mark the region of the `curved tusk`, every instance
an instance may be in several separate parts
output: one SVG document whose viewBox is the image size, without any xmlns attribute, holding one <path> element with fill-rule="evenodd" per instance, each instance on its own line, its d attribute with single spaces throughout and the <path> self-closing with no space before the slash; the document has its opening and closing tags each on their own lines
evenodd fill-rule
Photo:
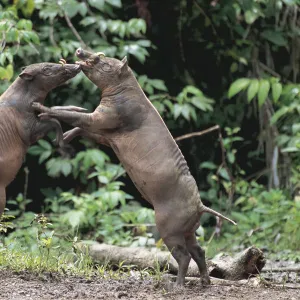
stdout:
<svg viewBox="0 0 300 300">
<path fill-rule="evenodd" d="M 59 62 L 60 64 L 65 65 L 66 64 L 66 60 L 62 58 L 59 60 Z"/>
<path fill-rule="evenodd" d="M 100 57 L 102 56 L 103 57 L 107 56 L 102 52 L 97 52 L 96 55 Z"/>
</svg>

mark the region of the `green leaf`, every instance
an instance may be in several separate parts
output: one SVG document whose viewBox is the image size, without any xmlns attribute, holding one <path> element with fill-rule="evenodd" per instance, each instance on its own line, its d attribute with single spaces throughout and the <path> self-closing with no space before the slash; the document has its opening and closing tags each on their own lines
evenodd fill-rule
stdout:
<svg viewBox="0 0 300 300">
<path fill-rule="evenodd" d="M 174 106 L 174 110 L 173 115 L 174 113 L 174 119 L 177 119 L 180 114 L 181 114 L 182 110 L 182 106 L 178 104 L 175 104 Z"/>
<path fill-rule="evenodd" d="M 151 81 L 151 85 L 158 90 L 167 91 L 168 91 L 166 85 L 165 87 L 165 83 L 161 80 L 156 79 L 152 79 Z"/>
<path fill-rule="evenodd" d="M 18 41 L 19 37 L 19 32 L 16 28 L 12 28 L 7 32 L 6 37 L 6 41 L 9 42 L 14 42 Z"/>
<path fill-rule="evenodd" d="M 87 6 L 85 2 L 81 2 L 81 3 L 76 5 L 78 5 L 78 12 L 79 12 L 81 16 L 86 16 L 87 12 Z"/>
<path fill-rule="evenodd" d="M 201 163 L 199 167 L 202 169 L 208 169 L 213 170 L 217 168 L 217 166 L 213 163 L 209 161 L 208 161 Z"/>
<path fill-rule="evenodd" d="M 96 23 L 96 18 L 89 16 L 84 18 L 80 21 L 80 23 L 78 24 L 85 26 L 86 26 Z"/>
<path fill-rule="evenodd" d="M 258 94 L 258 101 L 259 107 L 261 107 L 267 99 L 270 88 L 270 84 L 268 80 L 264 80 L 264 79 L 260 81 L 259 89 Z"/>
<path fill-rule="evenodd" d="M 95 149 L 93 150 L 89 150 L 90 155 L 95 165 L 102 167 L 104 165 L 105 161 L 109 161 L 109 157 L 103 152 L 99 150 Z"/>
<path fill-rule="evenodd" d="M 91 6 L 96 8 L 101 11 L 103 11 L 104 7 L 104 0 L 88 0 L 88 2 Z"/>
<path fill-rule="evenodd" d="M 61 160 L 58 160 L 53 158 L 48 161 L 47 160 L 46 167 L 48 172 L 48 176 L 53 177 L 58 177 L 61 169 Z"/>
<path fill-rule="evenodd" d="M 190 106 L 188 104 L 184 104 L 182 107 L 182 112 L 181 112 L 184 118 L 188 121 L 190 121 Z"/>
<path fill-rule="evenodd" d="M 46 19 L 48 18 L 53 20 L 59 13 L 59 10 L 57 5 L 51 5 L 47 6 L 43 9 L 39 11 L 39 17 L 42 19 Z"/>
<path fill-rule="evenodd" d="M 190 106 L 190 115 L 194 121 L 195 122 L 197 122 L 197 115 L 194 107 Z"/>
<path fill-rule="evenodd" d="M 186 96 L 189 93 L 193 95 L 201 97 L 203 96 L 203 92 L 194 86 L 190 85 L 186 86 L 183 90 L 183 92 Z"/>
<path fill-rule="evenodd" d="M 146 58 L 149 54 L 147 50 L 144 48 L 143 48 L 136 44 L 126 45 L 126 50 L 136 58 L 142 63 L 144 63 Z"/>
<path fill-rule="evenodd" d="M 160 102 L 158 101 L 153 101 L 152 103 L 159 113 L 162 115 L 165 109 L 164 105 Z"/>
<path fill-rule="evenodd" d="M 123 23 L 121 23 L 119 27 L 119 33 L 118 31 L 119 36 L 123 39 L 126 33 L 126 25 Z"/>
<path fill-rule="evenodd" d="M 48 150 L 49 151 L 45 151 L 40 155 L 39 160 L 39 164 L 40 164 L 45 161 L 45 160 L 51 156 L 52 152 Z"/>
<path fill-rule="evenodd" d="M 296 123 L 292 125 L 292 132 L 294 135 L 299 132 L 300 132 L 300 123 Z"/>
<path fill-rule="evenodd" d="M 281 83 L 277 82 L 278 83 L 273 83 L 272 86 L 272 95 L 274 103 L 277 103 L 278 99 L 279 99 L 282 92 L 282 87 Z"/>
<path fill-rule="evenodd" d="M 85 217 L 85 215 L 83 211 L 78 211 L 72 210 L 68 212 L 63 216 L 63 220 L 71 225 L 73 229 L 80 225 L 80 224 Z"/>
<path fill-rule="evenodd" d="M 234 206 L 239 206 L 237 205 L 241 204 L 247 200 L 247 197 L 242 196 L 240 197 L 234 202 Z"/>
<path fill-rule="evenodd" d="M 67 15 L 71 18 L 72 18 L 77 14 L 81 7 L 78 4 L 75 0 L 67 0 L 69 1 L 65 1 L 62 6 Z"/>
<path fill-rule="evenodd" d="M 52 148 L 51 144 L 45 140 L 41 139 L 38 141 L 39 146 L 40 144 L 41 146 L 41 147 L 47 150 L 51 150 Z"/>
<path fill-rule="evenodd" d="M 220 176 L 229 181 L 230 181 L 230 178 L 228 173 L 226 169 L 225 168 L 221 168 L 219 171 Z"/>
<path fill-rule="evenodd" d="M 246 78 L 241 78 L 232 83 L 229 89 L 228 93 L 228 97 L 229 99 L 231 98 L 238 93 L 247 87 L 250 83 L 250 79 Z"/>
<path fill-rule="evenodd" d="M 202 102 L 202 98 L 198 97 L 194 97 L 191 99 L 191 103 L 199 109 L 205 111 L 206 111 L 206 107 L 204 103 Z"/>
<path fill-rule="evenodd" d="M 10 63 L 6 68 L 6 78 L 9 82 L 12 78 L 14 73 L 13 67 Z"/>
<path fill-rule="evenodd" d="M 40 40 L 39 42 L 39 38 L 38 36 L 35 32 L 31 31 L 22 31 L 22 36 L 25 41 L 29 43 L 32 41 L 35 44 L 39 44 Z"/>
<path fill-rule="evenodd" d="M 25 5 L 23 4 L 21 8 L 22 12 L 23 13 L 25 17 L 29 18 L 32 14 L 34 10 L 35 6 L 35 4 L 34 0 L 27 0 Z"/>
<path fill-rule="evenodd" d="M 30 37 L 32 41 L 34 44 L 38 44 L 39 46 L 40 42 L 38 35 L 34 32 L 32 32 Z"/>
<path fill-rule="evenodd" d="M 281 152 L 299 152 L 300 151 L 299 148 L 295 147 L 287 147 L 282 149 L 281 148 Z"/>
<path fill-rule="evenodd" d="M 17 23 L 16 27 L 19 29 L 22 29 L 30 31 L 31 29 L 32 31 L 32 22 L 29 20 L 22 19 Z"/>
<path fill-rule="evenodd" d="M 204 96 L 196 96 L 198 97 L 193 97 L 190 101 L 191 103 L 199 109 L 203 110 L 204 111 L 213 111 L 213 107 L 212 105 L 214 102 L 214 100 L 206 97 Z"/>
<path fill-rule="evenodd" d="M 121 0 L 104 0 L 111 5 L 116 7 L 121 8 L 122 6 Z"/>
<path fill-rule="evenodd" d="M 2 67 L 0 67 L 0 78 L 1 80 L 5 80 L 7 75 L 6 69 Z"/>
<path fill-rule="evenodd" d="M 245 13 L 245 20 L 247 24 L 250 24 L 254 23 L 258 16 L 258 14 L 252 10 L 247 10 Z"/>
<path fill-rule="evenodd" d="M 144 40 L 140 39 L 142 40 L 137 40 L 136 43 L 141 46 L 144 47 L 150 47 L 151 45 L 151 41 L 147 40 Z"/>
<path fill-rule="evenodd" d="M 139 85 L 143 88 L 148 78 L 146 75 L 140 75 L 142 76 L 138 76 L 138 81 Z"/>
<path fill-rule="evenodd" d="M 109 183 L 109 180 L 107 176 L 101 175 L 97 177 L 99 178 L 98 179 L 100 183 L 107 184 Z"/>
<path fill-rule="evenodd" d="M 264 30 L 261 34 L 261 36 L 265 38 L 267 40 L 276 45 L 281 46 L 287 46 L 288 44 L 287 40 L 284 38 L 282 33 L 277 31 L 271 30 Z"/>
<path fill-rule="evenodd" d="M 144 91 L 150 95 L 152 95 L 154 92 L 153 86 L 148 83 L 146 83 L 143 89 L 144 89 Z"/>
<path fill-rule="evenodd" d="M 259 81 L 256 79 L 252 79 L 247 91 L 247 99 L 249 104 L 251 101 L 256 95 L 258 91 L 259 87 Z"/>
<path fill-rule="evenodd" d="M 66 178 L 69 174 L 70 174 L 72 170 L 72 166 L 70 162 L 65 160 L 61 162 L 61 171 Z"/>
<path fill-rule="evenodd" d="M 170 101 L 171 100 L 165 99 L 163 102 L 165 106 L 167 106 L 169 108 L 170 112 L 173 112 L 174 108 L 174 104 Z"/>
<path fill-rule="evenodd" d="M 230 152 L 227 152 L 227 157 L 229 162 L 232 164 L 235 162 L 235 157 L 234 153 Z"/>
<path fill-rule="evenodd" d="M 37 145 L 33 145 L 35 146 L 32 146 L 29 148 L 27 152 L 32 155 L 36 156 L 39 155 L 44 152 L 44 149 L 41 147 Z"/>
<path fill-rule="evenodd" d="M 271 121 L 271 125 L 272 124 L 276 123 L 278 119 L 279 119 L 283 116 L 288 112 L 289 112 L 289 107 L 285 106 L 284 106 L 277 111 L 275 113 L 272 117 L 270 121 Z"/>
</svg>

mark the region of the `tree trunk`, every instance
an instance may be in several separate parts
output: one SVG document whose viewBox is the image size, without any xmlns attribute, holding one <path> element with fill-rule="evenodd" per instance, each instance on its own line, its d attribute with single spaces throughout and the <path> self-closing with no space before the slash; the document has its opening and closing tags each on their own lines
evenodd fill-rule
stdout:
<svg viewBox="0 0 300 300">
<path fill-rule="evenodd" d="M 135 266 L 139 269 L 143 269 L 147 268 L 168 270 L 172 273 L 177 273 L 177 263 L 169 252 L 162 251 L 156 248 L 151 249 L 135 247 L 122 247 L 104 244 L 82 242 L 77 245 L 81 249 L 86 248 L 92 258 L 95 262 L 104 264 L 108 263 L 114 265 L 119 265 L 119 264 Z M 257 274 L 261 271 L 265 264 L 265 259 L 262 251 L 255 247 L 250 247 L 239 253 L 234 257 L 223 255 L 214 259 L 207 261 L 208 268 L 210 276 L 223 279 L 232 280 L 248 279 L 249 276 Z M 196 264 L 192 259 L 188 271 L 188 276 L 199 276 L 199 272 Z"/>
</svg>

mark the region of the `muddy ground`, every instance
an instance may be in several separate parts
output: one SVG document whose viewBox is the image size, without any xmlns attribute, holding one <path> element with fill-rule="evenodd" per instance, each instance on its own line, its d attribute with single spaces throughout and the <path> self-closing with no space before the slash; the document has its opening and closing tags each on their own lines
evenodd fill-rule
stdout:
<svg viewBox="0 0 300 300">
<path fill-rule="evenodd" d="M 296 300 L 300 299 L 300 289 L 292 289 L 280 287 L 246 287 L 226 286 L 212 285 L 205 288 L 197 284 L 192 284 L 188 282 L 183 289 L 170 292 L 165 291 L 166 284 L 162 283 L 158 284 L 153 278 L 144 279 L 142 280 L 132 276 L 125 279 L 118 280 L 97 278 L 88 279 L 84 278 L 51 274 L 35 275 L 25 272 L 18 273 L 5 270 L 0 270 L 0 300 L 14 299 L 18 300 L 29 299 L 116 299 L 195 299 L 216 300 L 229 299 L 274 300 Z"/>
</svg>

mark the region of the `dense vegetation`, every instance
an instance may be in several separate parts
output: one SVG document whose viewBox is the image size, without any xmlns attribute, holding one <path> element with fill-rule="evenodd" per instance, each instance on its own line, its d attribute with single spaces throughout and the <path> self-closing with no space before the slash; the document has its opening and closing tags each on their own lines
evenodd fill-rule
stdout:
<svg viewBox="0 0 300 300">
<path fill-rule="evenodd" d="M 300 87 L 298 83 L 300 76 L 300 13 L 298 0 L 224 0 L 220 1 L 188 0 L 167 1 L 129 0 L 13 0 L 2 0 L 0 8 L 0 93 L 4 92 L 18 75 L 22 67 L 37 62 L 48 61 L 57 62 L 62 57 L 71 62 L 75 61 L 74 53 L 77 47 L 90 48 L 116 58 L 127 56 L 141 86 L 164 119 L 174 136 L 200 131 L 217 124 L 222 129 L 203 136 L 182 140 L 179 144 L 197 181 L 203 201 L 213 208 L 231 215 L 240 225 L 236 228 L 224 223 L 219 234 L 212 216 L 206 215 L 198 232 L 200 240 L 211 249 L 235 249 L 255 244 L 271 251 L 286 249 L 292 251 L 300 249 Z M 123 245 L 153 245 L 157 239 L 156 233 L 146 225 L 154 223 L 152 208 L 147 208 L 110 149 L 96 145 L 86 140 L 74 141 L 69 151 L 62 151 L 51 144 L 52 135 L 46 140 L 41 140 L 30 148 L 23 168 L 8 190 L 8 211 L 0 224 L 0 245 L 3 249 L 25 247 L 47 251 L 63 243 L 73 244 L 78 239 L 90 239 Z M 66 85 L 59 87 L 48 96 L 47 105 L 78 105 L 93 110 L 99 101 L 99 91 L 82 73 Z"/>
</svg>

